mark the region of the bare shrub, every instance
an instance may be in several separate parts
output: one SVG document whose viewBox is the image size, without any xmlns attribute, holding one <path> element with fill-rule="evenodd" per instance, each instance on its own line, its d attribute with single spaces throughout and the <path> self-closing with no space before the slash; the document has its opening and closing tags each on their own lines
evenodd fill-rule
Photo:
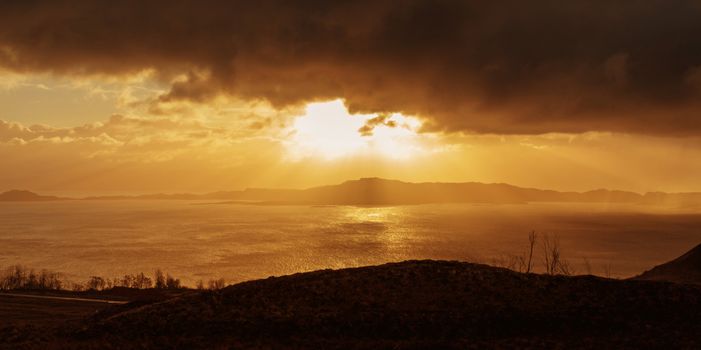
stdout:
<svg viewBox="0 0 701 350">
<path fill-rule="evenodd" d="M 572 275 L 572 270 L 568 262 L 562 258 L 560 245 L 558 237 L 545 234 L 543 237 L 543 260 L 546 274 L 553 275 L 561 274 L 564 275 Z"/>
<path fill-rule="evenodd" d="M 223 288 L 226 287 L 226 284 L 224 279 L 222 278 L 218 278 L 220 279 L 213 279 L 209 280 L 208 285 L 208 289 L 213 290 L 218 290 Z"/>
<path fill-rule="evenodd" d="M 143 272 L 140 273 L 136 275 L 134 275 L 133 280 L 131 287 L 132 288 L 143 289 L 147 289 L 152 287 L 152 282 L 151 278 L 145 276 Z"/>
<path fill-rule="evenodd" d="M 159 269 L 158 268 L 155 272 L 155 288 L 161 289 L 165 289 L 167 287 L 165 274 Z"/>
<path fill-rule="evenodd" d="M 99 276 L 91 276 L 87 282 L 86 283 L 85 287 L 89 290 L 104 290 L 106 287 L 107 283 L 105 279 Z"/>
<path fill-rule="evenodd" d="M 134 276 L 130 275 L 126 274 L 128 275 L 124 275 L 120 282 L 120 285 L 118 286 L 129 288 L 133 285 L 134 281 Z"/>
<path fill-rule="evenodd" d="M 525 270 L 526 273 L 530 273 L 532 270 L 533 255 L 535 246 L 537 241 L 537 234 L 534 230 L 529 233 L 528 239 L 529 241 L 529 251 L 526 265 Z"/>
<path fill-rule="evenodd" d="M 58 290 L 62 288 L 63 283 L 61 275 L 59 273 L 51 271 L 44 269 L 42 269 L 38 276 L 37 285 L 39 289 Z"/>
<path fill-rule="evenodd" d="M 71 290 L 76 291 L 93 290 L 98 291 L 111 289 L 117 287 L 122 287 L 136 289 L 148 289 L 154 287 L 154 279 L 156 288 L 165 289 L 178 289 L 185 288 L 182 284 L 180 279 L 174 277 L 158 269 L 153 280 L 142 272 L 137 274 L 126 274 L 122 277 L 106 278 L 99 276 L 92 276 L 83 284 L 65 280 L 62 274 L 44 269 L 38 271 L 19 265 L 13 265 L 0 270 L 0 290 L 34 289 L 39 290 Z M 211 289 L 220 289 L 226 286 L 225 280 L 222 278 L 209 281 L 207 287 Z M 200 280 L 197 284 L 197 289 L 205 289 L 205 283 Z"/>
<path fill-rule="evenodd" d="M 169 289 L 178 289 L 182 288 L 181 284 L 180 279 L 178 279 L 173 277 L 168 274 L 166 277 L 166 288 Z"/>
<path fill-rule="evenodd" d="M 44 269 L 38 272 L 20 265 L 15 265 L 5 268 L 0 275 L 0 289 L 4 290 L 19 289 L 55 290 L 58 290 L 62 288 L 63 282 L 60 274 Z"/>
<path fill-rule="evenodd" d="M 26 268 L 20 265 L 13 265 L 15 266 L 10 266 L 5 269 L 2 274 L 2 278 L 0 282 L 0 287 L 4 290 L 18 289 L 22 288 L 26 285 L 27 279 L 27 275 Z"/>
</svg>

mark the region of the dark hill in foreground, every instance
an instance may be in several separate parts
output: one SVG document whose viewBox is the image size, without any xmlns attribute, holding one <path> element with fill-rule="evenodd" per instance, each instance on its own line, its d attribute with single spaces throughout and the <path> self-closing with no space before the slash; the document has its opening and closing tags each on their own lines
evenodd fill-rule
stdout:
<svg viewBox="0 0 701 350">
<path fill-rule="evenodd" d="M 59 347 L 182 348 L 362 348 L 541 348 L 545 347 L 588 348 L 698 348 L 701 344 L 701 287 L 672 283 L 606 279 L 590 276 L 571 277 L 524 274 L 504 269 L 467 263 L 439 261 L 408 261 L 383 265 L 332 271 L 326 270 L 241 283 L 217 292 L 200 292 L 149 304 L 124 305 L 102 311 L 80 327 L 62 331 L 56 336 L 44 336 L 44 343 L 34 343 L 32 347 L 41 348 L 47 344 Z"/>
<path fill-rule="evenodd" d="M 640 280 L 650 280 L 667 281 L 685 283 L 701 284 L 701 244 L 679 257 L 669 262 L 657 266 L 649 270 L 634 278 Z"/>
</svg>

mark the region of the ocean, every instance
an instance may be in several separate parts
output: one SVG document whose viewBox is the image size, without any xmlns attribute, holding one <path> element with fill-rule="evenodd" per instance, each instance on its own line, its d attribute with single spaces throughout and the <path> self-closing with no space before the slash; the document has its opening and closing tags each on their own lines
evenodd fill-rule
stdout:
<svg viewBox="0 0 701 350">
<path fill-rule="evenodd" d="M 80 282 L 92 276 L 114 277 L 141 272 L 151 275 L 157 269 L 161 269 L 193 287 L 196 281 L 223 277 L 228 283 L 319 269 L 351 267 L 412 259 L 445 259 L 504 265 L 513 260 L 513 256 L 524 255 L 528 247 L 528 233 L 534 229 L 542 238 L 544 234 L 559 241 L 562 253 L 576 274 L 595 274 L 620 278 L 630 277 L 682 254 L 701 242 L 701 213 L 672 211 L 668 209 L 638 205 L 543 203 L 539 204 L 453 204 L 376 207 L 332 206 L 276 206 L 198 202 L 178 200 L 165 201 L 135 200 L 77 200 L 50 202 L 0 202 L 0 268 L 17 264 L 36 269 L 48 269 L 63 273 L 70 280 Z M 535 271 L 542 270 L 541 243 L 536 246 Z"/>
</svg>

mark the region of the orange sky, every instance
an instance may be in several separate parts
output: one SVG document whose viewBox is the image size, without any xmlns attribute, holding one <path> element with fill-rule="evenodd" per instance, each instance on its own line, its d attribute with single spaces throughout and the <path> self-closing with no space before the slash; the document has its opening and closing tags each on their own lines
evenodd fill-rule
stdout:
<svg viewBox="0 0 701 350">
<path fill-rule="evenodd" d="M 361 177 L 382 177 L 411 181 L 460 181 L 505 182 L 522 186 L 564 190 L 611 188 L 638 191 L 701 191 L 701 38 L 701 9 L 691 1 L 671 6 L 661 0 L 648 8 L 630 3 L 609 6 L 604 17 L 596 6 L 580 0 L 556 7 L 541 3 L 508 12 L 484 3 L 436 3 L 414 0 L 397 5 L 391 2 L 316 3 L 314 8 L 270 0 L 254 6 L 243 2 L 203 4 L 184 2 L 184 6 L 162 8 L 129 1 L 103 4 L 97 13 L 91 1 L 77 1 L 66 7 L 56 2 L 0 3 L 0 191 L 18 188 L 57 194 L 95 194 L 165 192 L 200 192 L 253 187 L 307 187 Z M 116 22 L 130 25 L 104 27 Z"/>
<path fill-rule="evenodd" d="M 150 80 L 111 81 L 15 75 L 16 82 L 0 90 L 0 100 L 9 108 L 1 112 L 0 133 L 0 162 L 5 170 L 0 175 L 3 189 L 18 188 L 65 194 L 170 192 L 199 192 L 250 187 L 303 187 L 341 182 L 348 179 L 376 176 L 412 181 L 455 181 L 506 182 L 523 186 L 569 190 L 585 190 L 603 187 L 641 191 L 700 191 L 701 144 L 696 137 L 670 137 L 601 132 L 510 135 L 421 131 L 426 118 L 387 115 L 376 125 L 367 122 L 378 114 L 350 115 L 340 99 L 278 109 L 263 101 L 244 101 L 225 97 L 205 103 L 179 102 L 161 103 L 158 112 L 138 102 L 161 93 Z M 71 117 L 56 117 L 66 110 Z M 140 96 L 129 95 L 139 90 Z"/>
</svg>

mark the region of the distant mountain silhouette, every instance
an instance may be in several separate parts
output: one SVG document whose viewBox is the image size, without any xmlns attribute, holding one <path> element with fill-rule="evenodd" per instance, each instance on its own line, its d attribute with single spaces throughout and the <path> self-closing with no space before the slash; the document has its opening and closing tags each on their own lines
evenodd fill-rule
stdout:
<svg viewBox="0 0 701 350">
<path fill-rule="evenodd" d="M 502 183 L 492 183 L 488 184 L 475 182 L 455 183 L 441 183 L 437 182 L 413 183 L 377 178 L 362 178 L 357 180 L 350 180 L 337 185 L 322 186 L 305 189 L 275 189 L 253 188 L 237 191 L 223 191 L 200 194 L 183 193 L 175 194 L 149 194 L 133 196 L 98 196 L 83 198 L 87 200 L 204 200 L 263 204 L 338 205 L 400 205 L 446 203 L 517 203 L 540 202 L 605 203 L 637 203 L 654 205 L 701 206 L 701 193 L 671 193 L 654 192 L 643 195 L 633 192 L 602 189 L 585 192 L 564 192 L 531 188 L 524 188 Z M 55 200 L 60 198 L 40 196 L 27 191 L 26 200 L 38 200 L 32 198 L 46 198 L 41 200 Z"/>
<path fill-rule="evenodd" d="M 358 180 L 348 181 L 338 185 L 317 187 L 293 193 L 286 193 L 293 201 L 320 204 L 378 204 L 382 205 L 403 204 L 450 203 L 518 203 L 548 201 L 559 202 L 605 202 L 636 201 L 642 197 L 638 194 L 627 192 L 616 192 L 604 190 L 581 193 L 523 188 L 501 183 L 495 184 L 487 184 L 471 182 L 465 183 L 409 183 L 393 180 L 388 180 L 376 178 L 364 178 Z M 272 193 L 259 190 L 248 194 L 255 194 L 258 198 L 265 194 L 268 198 Z"/>
<path fill-rule="evenodd" d="M 701 284 L 701 243 L 681 256 L 669 262 L 657 266 L 633 278 L 640 280 L 654 280 L 675 282 L 682 283 L 686 283 Z"/>
<path fill-rule="evenodd" d="M 251 201 L 266 204 L 304 204 L 327 205 L 392 205 L 442 203 L 516 203 L 539 202 L 574 202 L 591 203 L 596 202 L 625 203 L 672 204 L 678 203 L 701 204 L 701 193 L 669 194 L 660 192 L 643 195 L 632 192 L 601 189 L 585 192 L 565 192 L 519 187 L 502 183 L 487 184 L 474 182 L 458 183 L 413 183 L 377 178 L 363 178 L 346 182 L 336 185 L 314 187 L 307 189 L 272 189 L 254 188 L 241 191 L 223 191 L 204 194 L 156 194 L 132 196 L 92 197 L 86 199 L 152 199 L 171 200 L 176 199 L 189 200 Z"/>
<path fill-rule="evenodd" d="M 47 196 L 39 195 L 35 193 L 29 191 L 21 190 L 11 190 L 0 194 L 0 201 L 50 201 L 61 200 L 65 198 L 63 198 L 52 196 Z"/>
<path fill-rule="evenodd" d="M 565 202 L 637 202 L 643 197 L 639 194 L 631 192 L 600 190 L 582 193 L 572 192 L 562 192 L 518 187 L 506 184 L 486 184 L 474 182 L 456 183 L 413 183 L 375 178 L 363 178 L 363 179 L 347 181 L 338 185 L 314 187 L 302 190 L 251 188 L 241 191 L 224 191 L 199 195 L 191 194 L 156 194 L 131 197 L 92 197 L 87 199 L 170 199 L 252 201 L 270 203 L 301 204 L 361 205 L 388 205 L 438 203 L 518 203 L 542 201 Z"/>
<path fill-rule="evenodd" d="M 681 207 L 701 207 L 701 193 L 674 193 L 652 192 L 648 192 L 642 197 L 642 202 L 646 204 L 665 205 L 671 205 Z"/>
</svg>

